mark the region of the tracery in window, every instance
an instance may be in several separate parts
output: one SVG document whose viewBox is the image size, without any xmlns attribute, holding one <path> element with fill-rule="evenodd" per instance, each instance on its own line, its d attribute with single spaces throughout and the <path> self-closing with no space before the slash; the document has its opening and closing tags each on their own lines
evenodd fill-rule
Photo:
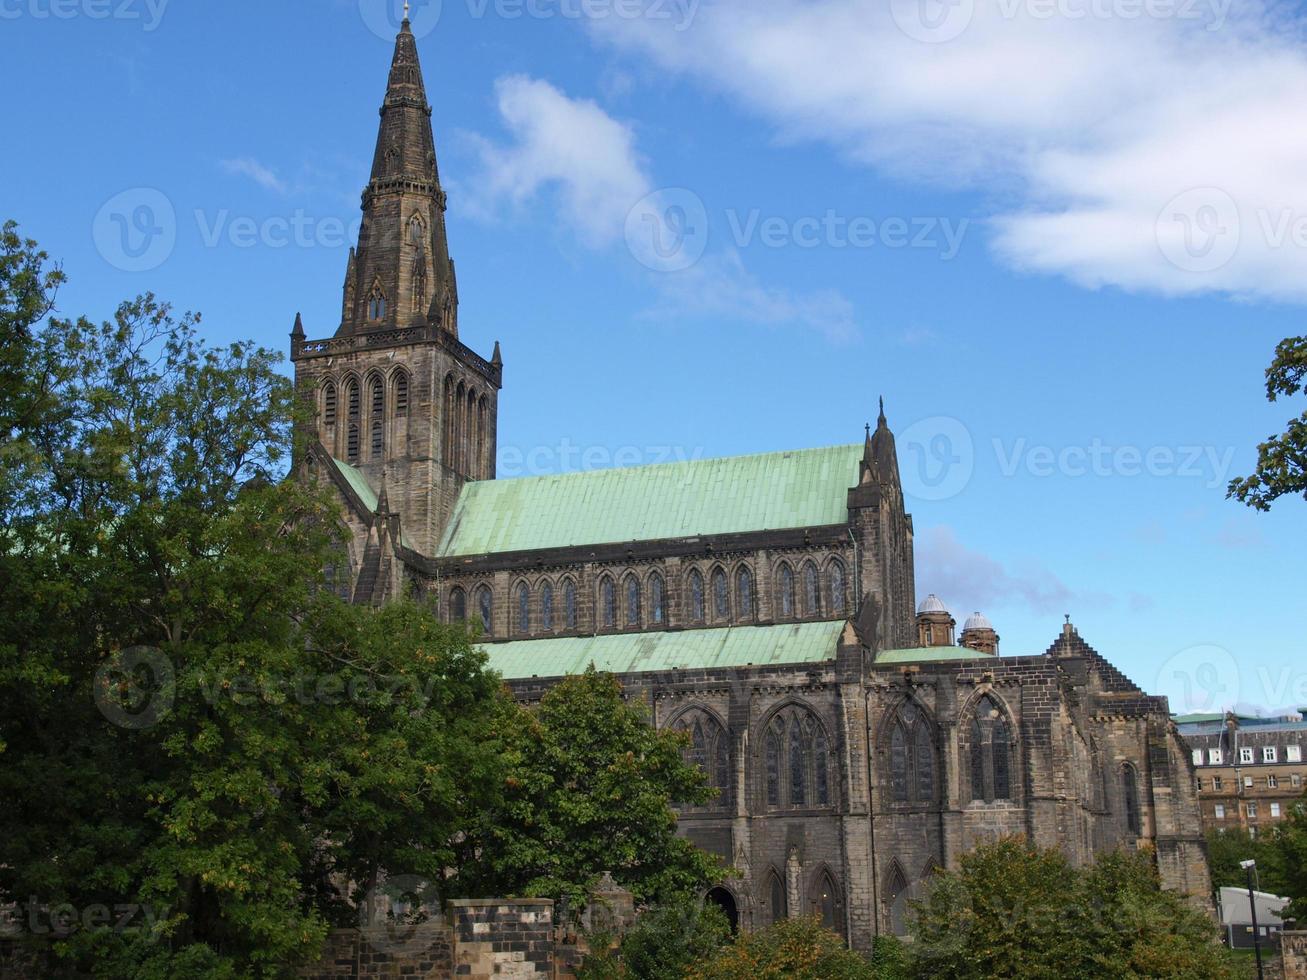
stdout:
<svg viewBox="0 0 1307 980">
<path fill-rule="evenodd" d="M 712 574 L 712 590 L 715 619 L 719 621 L 728 620 L 730 615 L 730 602 L 725 572 L 720 568 L 716 568 Z"/>
<path fill-rule="evenodd" d="M 791 705 L 783 709 L 770 721 L 764 735 L 765 789 L 768 806 L 798 808 L 829 805 L 832 797 L 830 768 L 832 761 L 828 737 L 823 727 L 812 712 L 797 705 Z"/>
<path fill-rule="evenodd" d="M 742 566 L 737 570 L 736 579 L 736 603 L 737 613 L 740 619 L 745 620 L 751 618 L 753 606 L 753 587 L 752 574 L 747 566 Z"/>
<path fill-rule="evenodd" d="M 641 591 L 639 582 L 635 575 L 627 575 L 625 591 L 625 619 L 627 627 L 634 627 L 639 625 L 641 621 Z"/>
<path fill-rule="evenodd" d="M 844 615 L 846 606 L 845 593 L 845 573 L 843 564 L 837 560 L 831 563 L 830 572 L 830 598 L 831 614 L 836 615 Z"/>
<path fill-rule="evenodd" d="M 690 621 L 696 623 L 702 623 L 705 617 L 704 600 L 704 584 L 702 574 L 696 569 L 691 572 L 689 581 L 690 593 Z"/>
<path fill-rule="evenodd" d="M 493 603 L 491 589 L 486 586 L 480 586 L 477 595 L 477 606 L 484 633 L 488 635 L 492 635 L 492 623 Z"/>
<path fill-rule="evenodd" d="M 566 629 L 573 630 L 577 628 L 578 621 L 577 606 L 577 592 L 575 582 L 568 578 L 564 584 L 564 621 Z"/>
<path fill-rule="evenodd" d="M 384 319 L 386 315 L 386 299 L 379 283 L 373 286 L 373 289 L 369 295 L 368 306 L 368 320 L 377 321 Z"/>
<path fill-rule="evenodd" d="M 914 704 L 908 703 L 897 710 L 891 725 L 889 762 L 891 799 L 896 803 L 926 803 L 935 800 L 935 752 L 930 724 L 924 712 Z"/>
<path fill-rule="evenodd" d="M 780 607 L 782 617 L 789 618 L 795 616 L 795 588 L 794 575 L 790 566 L 786 563 L 780 566 L 779 577 Z"/>
<path fill-rule="evenodd" d="M 616 609 L 616 595 L 615 586 L 610 576 L 604 576 L 600 583 L 599 596 L 599 603 L 602 626 L 606 628 L 615 628 L 617 614 Z"/>
<path fill-rule="evenodd" d="M 541 614 L 541 626 L 544 631 L 552 631 L 554 623 L 554 590 L 551 582 L 545 581 L 541 588 L 540 608 Z"/>
<path fill-rule="evenodd" d="M 820 581 L 816 565 L 809 561 L 804 567 L 805 615 L 812 616 L 820 615 L 821 609 Z"/>
<path fill-rule="evenodd" d="M 661 573 L 656 572 L 651 576 L 649 585 L 650 599 L 650 619 L 656 625 L 663 625 L 666 620 L 665 597 L 665 584 Z"/>
<path fill-rule="evenodd" d="M 977 702 L 970 728 L 970 777 L 972 799 L 986 801 L 1011 799 L 1010 773 L 1012 744 L 1009 725 L 999 703 L 990 695 L 986 694 Z"/>
<path fill-rule="evenodd" d="M 706 805 L 710 808 L 728 808 L 732 802 L 731 749 L 729 734 L 716 717 L 709 712 L 701 709 L 691 709 L 680 716 L 673 724 L 674 730 L 689 733 L 691 743 L 686 751 L 686 760 L 699 767 L 712 787 L 718 791 L 717 797 Z"/>
</svg>

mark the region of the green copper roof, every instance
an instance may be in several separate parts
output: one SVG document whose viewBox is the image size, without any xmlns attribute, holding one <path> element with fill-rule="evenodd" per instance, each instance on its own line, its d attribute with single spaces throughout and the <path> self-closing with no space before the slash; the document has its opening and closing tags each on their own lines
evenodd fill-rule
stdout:
<svg viewBox="0 0 1307 980">
<path fill-rule="evenodd" d="M 825 448 L 700 460 L 559 475 L 468 483 L 463 488 L 437 555 L 448 557 L 516 551 L 836 524 L 847 521 L 847 490 L 856 484 L 863 449 L 860 444 Z"/>
<path fill-rule="evenodd" d="M 489 666 L 507 679 L 560 677 L 584 672 L 591 663 L 603 671 L 619 673 L 821 662 L 834 659 L 837 641 L 845 625 L 845 620 L 823 622 L 751 627 L 736 627 L 529 640 L 481 644 L 489 659 Z"/>
<path fill-rule="evenodd" d="M 977 659 L 997 659 L 996 655 L 988 654 L 958 646 L 944 646 L 942 647 L 924 647 L 887 650 L 877 653 L 874 663 L 878 665 L 920 662 L 942 662 Z"/>
<path fill-rule="evenodd" d="M 361 471 L 346 462 L 333 458 L 336 467 L 362 501 L 369 513 L 373 513 L 377 510 L 378 497 L 368 483 Z"/>
</svg>

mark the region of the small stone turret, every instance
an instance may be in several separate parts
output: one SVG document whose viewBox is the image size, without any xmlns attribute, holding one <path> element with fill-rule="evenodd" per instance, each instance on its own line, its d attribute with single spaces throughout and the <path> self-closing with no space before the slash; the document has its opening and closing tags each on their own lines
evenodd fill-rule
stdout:
<svg viewBox="0 0 1307 980">
<path fill-rule="evenodd" d="M 918 636 L 918 645 L 922 647 L 945 646 L 954 646 L 954 630 L 956 622 L 940 599 L 934 594 L 929 594 L 918 608 L 916 617 Z"/>
<path fill-rule="evenodd" d="M 990 622 L 981 612 L 975 612 L 964 622 L 961 637 L 961 646 L 991 655 L 998 655 L 999 647 L 999 636 Z"/>
</svg>

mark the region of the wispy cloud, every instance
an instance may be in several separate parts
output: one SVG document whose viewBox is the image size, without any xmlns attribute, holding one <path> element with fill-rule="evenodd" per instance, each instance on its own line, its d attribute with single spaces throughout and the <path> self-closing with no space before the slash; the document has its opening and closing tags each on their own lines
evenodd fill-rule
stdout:
<svg viewBox="0 0 1307 980">
<path fill-rule="evenodd" d="M 224 171 L 230 174 L 249 178 L 261 187 L 279 194 L 286 194 L 290 187 L 270 168 L 251 157 L 241 157 L 220 161 L 220 165 Z"/>
<path fill-rule="evenodd" d="M 1020 605 L 1036 613 L 1054 616 L 1080 608 L 1098 608 L 1111 603 L 1110 598 L 1100 594 L 1074 591 L 1052 572 L 1041 568 L 1014 571 L 984 553 L 968 548 L 950 526 L 942 525 L 928 529 L 916 539 L 916 569 L 919 594 L 934 593 L 943 599 L 956 616 L 963 617 L 973 610 L 987 611 L 998 607 Z"/>
<path fill-rule="evenodd" d="M 772 123 L 781 139 L 827 141 L 849 157 L 919 181 L 984 186 L 990 193 L 993 248 L 1016 268 L 1065 276 L 1079 283 L 1178 294 L 1212 291 L 1307 301 L 1307 183 L 1307 51 L 1302 44 L 1307 18 L 1280 5 L 1214 0 L 1141 7 L 1124 1 L 963 0 L 945 5 L 902 0 L 873 5 L 857 0 L 723 0 L 701 6 L 690 29 L 679 31 L 655 17 L 593 19 L 589 28 L 608 43 L 650 57 L 658 67 L 701 79 Z"/>
</svg>

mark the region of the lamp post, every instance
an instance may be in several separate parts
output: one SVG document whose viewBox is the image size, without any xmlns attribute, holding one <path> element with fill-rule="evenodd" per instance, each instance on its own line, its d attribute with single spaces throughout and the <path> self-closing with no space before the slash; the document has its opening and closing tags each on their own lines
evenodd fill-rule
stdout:
<svg viewBox="0 0 1307 980">
<path fill-rule="evenodd" d="M 1240 867 L 1245 870 L 1247 878 L 1254 943 L 1254 948 L 1259 980 L 1264 980 L 1263 964 L 1259 938 L 1254 884 L 1255 860 L 1240 861 Z"/>
</svg>

